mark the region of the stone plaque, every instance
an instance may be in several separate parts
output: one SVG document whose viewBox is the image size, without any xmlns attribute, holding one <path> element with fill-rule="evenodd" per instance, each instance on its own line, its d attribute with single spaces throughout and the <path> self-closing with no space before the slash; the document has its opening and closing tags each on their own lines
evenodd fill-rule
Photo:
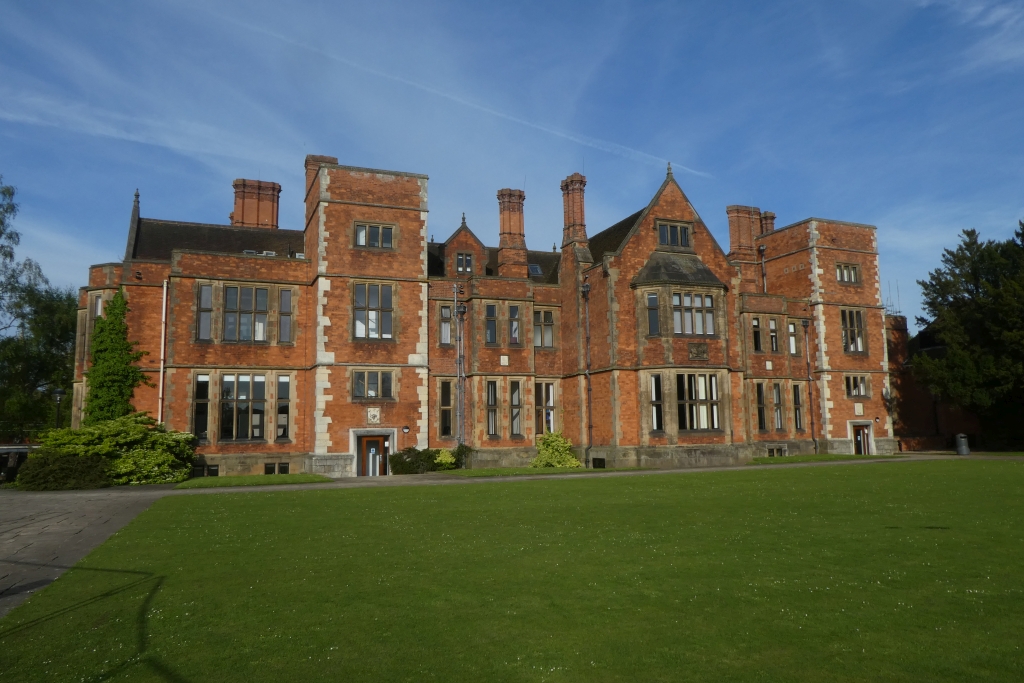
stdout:
<svg viewBox="0 0 1024 683">
<path fill-rule="evenodd" d="M 367 424 L 374 425 L 379 425 L 381 421 L 381 407 L 367 407 Z"/>
<path fill-rule="evenodd" d="M 690 343 L 688 346 L 689 356 L 689 360 L 709 360 L 708 343 Z"/>
</svg>

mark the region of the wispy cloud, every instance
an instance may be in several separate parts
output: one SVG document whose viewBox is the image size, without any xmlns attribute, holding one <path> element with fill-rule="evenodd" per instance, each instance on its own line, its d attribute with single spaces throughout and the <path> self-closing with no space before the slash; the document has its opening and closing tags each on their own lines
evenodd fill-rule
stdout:
<svg viewBox="0 0 1024 683">
<path fill-rule="evenodd" d="M 519 117 L 476 102 L 468 98 L 351 60 L 329 51 L 300 41 L 274 31 L 229 17 L 210 12 L 224 21 L 329 59 L 335 62 L 377 77 L 401 84 L 489 115 L 585 146 L 639 162 L 666 165 L 669 160 L 618 143 L 560 130 Z M 700 177 L 711 178 L 711 174 L 676 163 L 675 168 Z"/>
<path fill-rule="evenodd" d="M 968 60 L 966 68 L 971 69 L 987 66 L 1024 66 L 1024 2 L 989 0 L 918 0 L 917 4 L 922 7 L 938 6 L 945 8 L 953 14 L 961 24 L 973 27 L 984 34 L 964 52 Z"/>
</svg>

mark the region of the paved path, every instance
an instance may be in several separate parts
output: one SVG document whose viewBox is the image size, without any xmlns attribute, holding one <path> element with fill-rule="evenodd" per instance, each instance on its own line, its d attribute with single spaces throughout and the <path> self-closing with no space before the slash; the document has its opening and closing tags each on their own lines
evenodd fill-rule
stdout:
<svg viewBox="0 0 1024 683">
<path fill-rule="evenodd" d="M 0 618 L 34 592 L 49 584 L 159 498 L 170 496 L 379 487 L 482 484 L 515 481 L 562 479 L 599 476 L 610 477 L 686 474 L 713 471 L 750 471 L 750 467 L 702 467 L 683 470 L 634 470 L 584 474 L 524 475 L 504 477 L 464 477 L 435 473 L 422 475 L 352 478 L 327 483 L 174 490 L 173 485 L 114 488 L 86 491 L 48 492 L 24 492 L 0 489 Z M 786 464 L 765 466 L 775 468 L 836 466 L 948 459 L 956 456 L 941 454 L 915 454 L 900 458 Z M 993 459 L 1023 459 L 1002 456 Z M 982 454 L 971 458 L 986 459 Z"/>
</svg>

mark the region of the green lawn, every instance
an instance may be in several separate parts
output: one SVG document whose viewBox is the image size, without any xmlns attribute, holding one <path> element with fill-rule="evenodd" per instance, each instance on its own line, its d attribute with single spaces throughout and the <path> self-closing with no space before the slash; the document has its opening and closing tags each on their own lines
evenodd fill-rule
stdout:
<svg viewBox="0 0 1024 683">
<path fill-rule="evenodd" d="M 750 464 L 759 465 L 775 465 L 810 462 L 842 461 L 851 460 L 872 460 L 894 458 L 909 457 L 904 455 L 873 455 L 867 456 L 861 455 L 839 454 L 821 454 L 819 455 L 800 455 L 780 457 L 759 457 L 753 458 Z"/>
<path fill-rule="evenodd" d="M 209 488 L 245 486 L 261 486 L 287 484 L 318 483 L 333 481 L 330 477 L 314 474 L 275 474 L 273 475 L 253 475 L 214 477 L 199 477 L 188 480 L 177 485 L 175 489 Z"/>
<path fill-rule="evenodd" d="M 60 579 L 0 621 L 0 682 L 5 681 L 557 681 L 1024 681 L 1024 462 L 963 460 L 813 468 L 750 468 L 724 472 L 622 477 L 591 477 L 467 485 L 364 488 L 165 497 Z"/>
<path fill-rule="evenodd" d="M 490 468 L 449 470 L 443 473 L 466 477 L 488 477 L 534 475 L 559 474 L 573 473 L 578 474 L 597 474 L 610 471 L 637 470 L 642 468 L 618 468 L 596 469 L 574 468 L 551 468 L 510 467 L 506 468 Z"/>
</svg>

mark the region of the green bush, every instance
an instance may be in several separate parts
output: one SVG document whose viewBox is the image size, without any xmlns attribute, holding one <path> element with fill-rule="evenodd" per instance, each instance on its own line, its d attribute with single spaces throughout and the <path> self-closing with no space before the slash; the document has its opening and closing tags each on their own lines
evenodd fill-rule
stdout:
<svg viewBox="0 0 1024 683">
<path fill-rule="evenodd" d="M 451 450 L 443 448 L 437 451 L 434 461 L 437 470 L 450 470 L 455 468 L 456 460 Z"/>
<path fill-rule="evenodd" d="M 113 483 L 109 472 L 110 462 L 105 458 L 95 455 L 80 457 L 68 456 L 46 451 L 37 451 L 20 467 L 16 482 L 19 490 L 38 491 L 81 489 L 91 489 L 108 487 Z"/>
<path fill-rule="evenodd" d="M 574 454 L 571 441 L 559 432 L 553 432 L 542 435 L 538 440 L 538 455 L 528 466 L 535 468 L 551 467 L 564 468 L 579 468 L 583 465 Z"/>
<path fill-rule="evenodd" d="M 106 459 L 113 484 L 126 485 L 181 482 L 189 477 L 195 456 L 195 439 L 192 435 L 168 430 L 145 414 L 138 413 L 89 425 L 77 430 L 61 429 L 48 431 L 40 438 L 41 446 L 49 453 L 80 458 L 99 457 Z"/>
</svg>

